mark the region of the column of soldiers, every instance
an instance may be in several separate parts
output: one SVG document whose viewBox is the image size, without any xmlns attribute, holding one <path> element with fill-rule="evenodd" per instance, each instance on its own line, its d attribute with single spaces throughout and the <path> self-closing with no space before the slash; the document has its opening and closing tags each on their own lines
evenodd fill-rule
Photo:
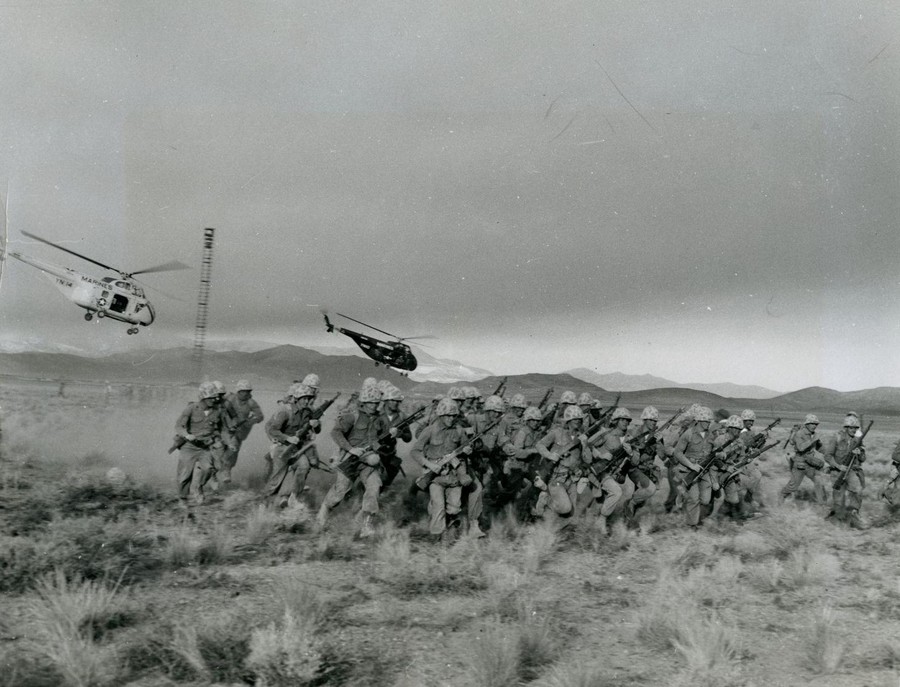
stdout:
<svg viewBox="0 0 900 687">
<path fill-rule="evenodd" d="M 589 395 L 565 391 L 556 403 L 529 404 L 523 395 L 483 397 L 476 387 L 455 387 L 409 416 L 401 413 L 402 392 L 390 383 L 369 378 L 339 411 L 329 434 L 339 452 L 327 465 L 321 462 L 314 442 L 321 431 L 320 417 L 334 399 L 316 405 L 320 379 L 312 373 L 292 386 L 264 427 L 268 438 L 266 498 L 281 507 L 299 502 L 311 469 L 319 468 L 333 474 L 333 482 L 317 512 L 317 526 L 326 526 L 330 512 L 358 488 L 363 492 L 357 519 L 362 537 L 372 536 L 380 510 L 379 498 L 402 471 L 397 442 L 411 443 L 409 455 L 423 469 L 410 490 L 427 493 L 428 531 L 437 540 L 484 536 L 492 520 L 511 508 L 522 521 L 544 519 L 561 528 L 583 521 L 603 532 L 614 519 L 636 527 L 646 506 L 666 481 L 665 511 L 681 510 L 686 526 L 696 528 L 718 508 L 718 516 L 740 521 L 759 513 L 761 473 L 756 458 L 774 446 L 768 434 L 779 420 L 758 431 L 752 409 L 715 422 L 712 410 L 696 404 L 660 423 L 660 414 L 652 405 L 643 409 L 638 424 L 624 407 L 603 407 Z M 230 397 L 215 383 L 201 384 L 199 402 L 190 404 L 176 423 L 180 448 L 178 475 L 180 497 L 202 503 L 204 486 L 215 476 L 227 484 L 241 444 L 253 425 L 264 418 L 243 380 Z M 796 492 L 805 477 L 813 482 L 818 500 L 825 501 L 825 469 L 832 475 L 832 509 L 829 517 L 863 528 L 859 513 L 864 483 L 862 468 L 865 456 L 859 417 L 850 413 L 839 432 L 822 440 L 817 437 L 818 419 L 812 414 L 793 429 L 785 447 L 790 449 L 791 478 L 781 491 L 785 498 Z"/>
</svg>

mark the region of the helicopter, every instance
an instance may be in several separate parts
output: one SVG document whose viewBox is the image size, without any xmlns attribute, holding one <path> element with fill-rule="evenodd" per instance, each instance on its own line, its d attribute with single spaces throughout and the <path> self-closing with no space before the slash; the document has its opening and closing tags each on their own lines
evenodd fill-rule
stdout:
<svg viewBox="0 0 900 687">
<path fill-rule="evenodd" d="M 375 361 L 376 367 L 380 364 L 400 370 L 402 375 L 415 370 L 418 363 L 409 346 L 404 341 L 415 338 L 434 338 L 425 336 L 401 338 L 382 330 L 340 313 L 335 313 L 344 318 L 396 339 L 396 341 L 385 341 L 354 331 L 337 326 L 331 323 L 327 313 L 323 311 L 322 313 L 325 320 L 326 330 L 329 334 L 335 331 L 350 337 L 366 355 Z"/>
<path fill-rule="evenodd" d="M 135 275 L 190 268 L 177 260 L 148 268 L 131 272 L 122 271 L 23 230 L 24 236 L 46 244 L 118 274 L 118 277 L 109 276 L 99 279 L 53 263 L 13 251 L 2 251 L 6 255 L 37 268 L 53 279 L 56 286 L 68 299 L 87 311 L 84 315 L 85 321 L 91 321 L 95 314 L 98 319 L 108 318 L 132 325 L 127 331 L 128 335 L 138 334 L 139 327 L 152 325 L 156 315 L 155 310 L 145 295 L 143 288 L 133 279 Z"/>
</svg>

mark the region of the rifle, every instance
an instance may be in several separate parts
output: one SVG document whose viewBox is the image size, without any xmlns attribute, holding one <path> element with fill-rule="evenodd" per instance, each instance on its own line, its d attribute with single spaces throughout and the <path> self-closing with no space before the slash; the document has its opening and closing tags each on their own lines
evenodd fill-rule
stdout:
<svg viewBox="0 0 900 687">
<path fill-rule="evenodd" d="M 405 418 L 399 419 L 390 425 L 387 432 L 380 435 L 372 442 L 364 446 L 353 448 L 358 448 L 362 450 L 360 457 L 373 452 L 377 453 L 379 445 L 384 441 L 391 436 L 390 432 L 395 429 L 400 430 L 414 423 L 426 410 L 428 406 L 424 406 Z M 337 466 L 339 467 L 346 462 L 349 457 L 353 455 L 348 450 L 338 462 Z"/>
<path fill-rule="evenodd" d="M 555 389 L 551 386 L 547 390 L 540 401 L 537 406 L 542 411 L 547 404 Z"/>
<path fill-rule="evenodd" d="M 180 450 L 188 440 L 186 438 L 180 435 L 175 435 L 173 442 L 171 446 L 168 450 L 168 454 L 172 454 L 175 450 Z"/>
<path fill-rule="evenodd" d="M 416 480 L 416 486 L 420 489 L 425 490 L 434 477 L 438 475 L 444 466 L 449 465 L 454 469 L 460 466 L 459 456 L 465 448 L 472 446 L 473 444 L 502 422 L 502 417 L 491 424 L 478 434 L 471 437 L 468 441 L 444 456 L 433 464 L 436 470 L 429 468 Z"/>
<path fill-rule="evenodd" d="M 778 445 L 779 442 L 771 442 L 758 449 L 752 449 L 746 458 L 736 465 L 734 470 L 727 475 L 720 486 L 723 488 L 735 478 L 758 457 L 763 453 Z"/>
<path fill-rule="evenodd" d="M 721 446 L 717 448 L 712 449 L 707 459 L 699 471 L 694 473 L 685 484 L 685 488 L 688 489 L 701 479 L 704 474 L 706 474 L 716 461 L 717 459 L 716 455 L 721 452 L 725 451 L 731 444 L 737 440 L 740 435 L 739 434 L 732 437 Z"/>
<path fill-rule="evenodd" d="M 851 470 L 855 468 L 860 455 L 853 452 L 861 448 L 863 441 L 874 423 L 871 419 L 860 437 L 855 437 L 851 443 L 850 448 L 850 459 L 846 466 L 846 468 L 835 481 L 832 488 L 835 490 L 842 488 Z"/>
<path fill-rule="evenodd" d="M 320 419 L 325 412 L 337 399 L 341 394 L 339 391 L 335 396 L 325 401 L 318 406 L 312 410 L 312 419 Z"/>
<path fill-rule="evenodd" d="M 771 430 L 781 422 L 780 416 L 767 426 L 759 433 L 755 435 L 748 445 L 748 448 L 755 449 L 762 447 L 765 444 L 766 436 Z"/>
<path fill-rule="evenodd" d="M 638 448 L 639 454 L 648 453 L 650 449 L 654 446 L 659 439 L 660 435 L 673 424 L 675 420 L 681 416 L 684 412 L 685 408 L 681 406 L 663 425 L 656 428 L 656 430 L 651 432 L 647 431 L 633 437 L 628 441 L 630 443 L 646 434 L 651 434 L 642 445 Z"/>
<path fill-rule="evenodd" d="M 790 442 L 793 438 L 795 434 L 800 428 L 800 424 L 794 424 L 791 429 L 790 433 L 788 437 L 785 441 L 782 448 L 786 450 Z"/>
<path fill-rule="evenodd" d="M 502 398 L 504 396 L 506 389 L 507 381 L 508 377 L 504 376 L 499 383 L 492 395 L 498 396 Z"/>
</svg>

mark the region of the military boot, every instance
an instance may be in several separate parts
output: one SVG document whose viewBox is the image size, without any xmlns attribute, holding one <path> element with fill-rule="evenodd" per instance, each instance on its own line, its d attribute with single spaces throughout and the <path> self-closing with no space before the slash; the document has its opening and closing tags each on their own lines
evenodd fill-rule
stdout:
<svg viewBox="0 0 900 687">
<path fill-rule="evenodd" d="M 852 529 L 864 530 L 868 529 L 868 526 L 860 517 L 857 509 L 850 509 L 847 516 L 847 521 Z"/>
<path fill-rule="evenodd" d="M 475 538 L 482 538 L 487 536 L 485 532 L 481 529 L 477 520 L 471 522 L 468 529 L 468 533 L 470 537 Z"/>
<path fill-rule="evenodd" d="M 318 529 L 324 528 L 327 521 L 328 515 L 328 509 L 327 505 L 323 503 L 318 512 L 316 518 L 316 525 Z"/>
<path fill-rule="evenodd" d="M 372 516 L 369 514 L 365 514 L 363 518 L 359 536 L 362 538 L 369 538 L 375 535 L 376 531 L 373 526 L 372 521 Z"/>
</svg>

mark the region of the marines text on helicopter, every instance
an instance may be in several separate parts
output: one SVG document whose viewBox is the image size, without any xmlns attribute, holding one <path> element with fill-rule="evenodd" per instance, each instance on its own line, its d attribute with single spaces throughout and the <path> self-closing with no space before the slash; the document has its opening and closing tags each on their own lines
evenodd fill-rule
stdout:
<svg viewBox="0 0 900 687">
<path fill-rule="evenodd" d="M 137 334 L 140 326 L 149 326 L 155 320 L 155 310 L 145 295 L 143 288 L 134 280 L 134 275 L 175 270 L 188 269 L 189 267 L 177 261 L 127 273 L 37 236 L 23 231 L 23 235 L 46 244 L 108 270 L 118 273 L 118 277 L 105 277 L 99 280 L 85 274 L 36 258 L 7 250 L 7 255 L 35 267 L 54 279 L 55 285 L 67 298 L 86 311 L 83 319 L 90 321 L 95 314 L 99 318 L 106 317 L 132 325 L 127 331 L 128 334 Z"/>
<path fill-rule="evenodd" d="M 381 333 L 395 338 L 395 341 L 385 341 L 354 331 L 336 326 L 331 323 L 327 313 L 323 312 L 327 331 L 331 333 L 337 331 L 351 338 L 364 353 L 375 361 L 376 365 L 383 364 L 401 371 L 408 372 L 415 370 L 418 363 L 409 346 L 404 341 L 416 338 L 434 338 L 426 336 L 401 338 L 348 316 L 336 313 L 340 316 Z"/>
</svg>

